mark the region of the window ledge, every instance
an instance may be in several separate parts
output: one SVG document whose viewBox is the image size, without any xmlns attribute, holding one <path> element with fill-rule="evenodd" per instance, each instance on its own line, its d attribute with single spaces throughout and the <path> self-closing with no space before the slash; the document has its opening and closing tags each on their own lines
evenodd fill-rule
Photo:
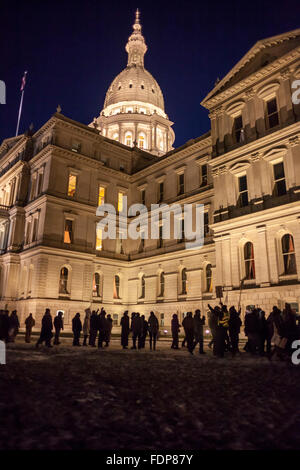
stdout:
<svg viewBox="0 0 300 470">
<path fill-rule="evenodd" d="M 279 281 L 293 280 L 297 280 L 298 279 L 298 275 L 297 274 L 293 274 L 291 275 L 280 275 L 279 277 Z"/>
</svg>

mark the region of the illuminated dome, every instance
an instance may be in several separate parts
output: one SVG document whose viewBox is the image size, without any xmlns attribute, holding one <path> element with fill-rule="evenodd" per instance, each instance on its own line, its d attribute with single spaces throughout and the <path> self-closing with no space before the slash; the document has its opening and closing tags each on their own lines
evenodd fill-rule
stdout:
<svg viewBox="0 0 300 470">
<path fill-rule="evenodd" d="M 144 67 L 144 56 L 147 50 L 140 22 L 139 11 L 137 10 L 132 33 L 129 38 L 125 48 L 128 55 L 127 67 L 113 80 L 106 94 L 103 110 L 95 121 L 99 125 L 101 134 L 131 147 L 136 146 L 153 154 L 160 156 L 171 150 L 175 137 L 171 122 L 165 112 L 163 94 L 156 80 Z"/>
<path fill-rule="evenodd" d="M 143 66 L 134 64 L 126 67 L 113 81 L 107 92 L 104 104 L 104 109 L 108 106 L 122 102 L 133 101 L 137 101 L 145 103 L 150 103 L 164 111 L 164 100 L 162 92 L 157 82 L 151 74 Z"/>
</svg>

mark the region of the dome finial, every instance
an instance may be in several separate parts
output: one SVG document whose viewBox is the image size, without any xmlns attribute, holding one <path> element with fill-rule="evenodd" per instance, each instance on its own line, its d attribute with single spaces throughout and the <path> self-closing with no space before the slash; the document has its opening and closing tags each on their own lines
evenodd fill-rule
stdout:
<svg viewBox="0 0 300 470">
<path fill-rule="evenodd" d="M 144 66 L 144 56 L 147 50 L 147 46 L 146 46 L 144 38 L 141 31 L 142 29 L 140 22 L 140 12 L 137 8 L 135 15 L 135 22 L 133 25 L 133 32 L 129 38 L 126 46 L 126 50 L 128 54 L 128 66 L 135 66 L 137 65 Z"/>
</svg>

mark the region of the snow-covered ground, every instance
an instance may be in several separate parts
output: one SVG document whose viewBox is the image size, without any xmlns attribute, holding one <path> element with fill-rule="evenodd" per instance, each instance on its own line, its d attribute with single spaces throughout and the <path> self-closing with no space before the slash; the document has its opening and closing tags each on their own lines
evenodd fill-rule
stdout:
<svg viewBox="0 0 300 470">
<path fill-rule="evenodd" d="M 21 336 L 15 344 L 8 344 L 7 366 L 0 365 L 0 449 L 116 449 L 175 450 L 218 449 L 300 449 L 300 367 L 275 360 L 271 362 L 264 358 L 253 358 L 244 353 L 233 359 L 229 354 L 223 359 L 216 359 L 209 350 L 204 357 L 197 354 L 190 356 L 186 349 L 171 350 L 169 342 L 158 341 L 158 351 L 149 352 L 149 344 L 143 351 L 121 350 L 118 340 L 113 340 L 111 347 L 100 350 L 96 348 L 73 348 L 69 339 L 63 339 L 62 344 L 51 349 L 43 347 L 36 351 L 34 343 L 26 344 Z"/>
</svg>

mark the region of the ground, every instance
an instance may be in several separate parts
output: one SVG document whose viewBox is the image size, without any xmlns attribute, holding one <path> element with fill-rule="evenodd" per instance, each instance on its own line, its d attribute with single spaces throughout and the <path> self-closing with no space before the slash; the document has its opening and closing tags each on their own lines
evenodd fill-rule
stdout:
<svg viewBox="0 0 300 470">
<path fill-rule="evenodd" d="M 114 450 L 118 449 L 173 450 L 222 449 L 300 449 L 300 414 L 299 399 L 300 367 L 276 360 L 271 362 L 264 358 L 253 358 L 244 353 L 235 358 L 216 359 L 209 350 L 205 357 L 198 354 L 191 356 L 184 348 L 173 352 L 168 341 L 159 341 L 157 351 L 151 353 L 148 348 L 142 351 L 121 350 L 118 339 L 114 339 L 109 349 L 77 348 L 71 346 L 70 339 L 64 339 L 62 344 L 51 349 L 43 347 L 36 351 L 33 344 L 25 344 L 21 335 L 16 344 L 8 344 L 7 365 L 0 365 L 0 449 L 97 449 Z"/>
</svg>

